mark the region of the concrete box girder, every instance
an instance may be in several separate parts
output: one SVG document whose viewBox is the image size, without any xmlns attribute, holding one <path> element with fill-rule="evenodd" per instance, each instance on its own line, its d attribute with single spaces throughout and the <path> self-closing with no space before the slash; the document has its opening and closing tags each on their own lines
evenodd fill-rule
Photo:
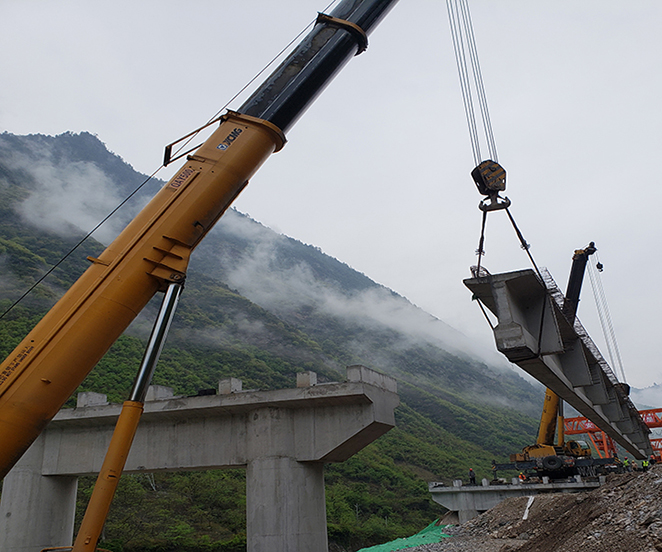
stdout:
<svg viewBox="0 0 662 552">
<path fill-rule="evenodd" d="M 591 375 L 591 371 L 582 345 L 579 339 L 574 339 L 566 345 L 565 356 L 565 374 L 573 387 L 581 387 L 587 385 L 591 385 L 593 382 Z"/>
<path fill-rule="evenodd" d="M 547 273 L 543 282 L 532 269 L 513 272 L 470 279 L 463 281 L 477 299 L 481 300 L 498 319 L 494 332 L 497 349 L 508 358 L 553 391 L 620 444 L 634 456 L 641 459 L 650 456 L 652 450 L 648 437 L 650 431 L 625 393 L 599 352 L 577 320 L 573 325 L 562 313 L 562 294 Z"/>
</svg>

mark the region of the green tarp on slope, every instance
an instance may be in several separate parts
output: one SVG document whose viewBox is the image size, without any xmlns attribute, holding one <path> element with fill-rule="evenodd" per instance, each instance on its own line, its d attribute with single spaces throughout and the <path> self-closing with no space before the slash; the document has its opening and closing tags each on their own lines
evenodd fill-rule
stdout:
<svg viewBox="0 0 662 552">
<path fill-rule="evenodd" d="M 437 520 L 418 533 L 410 537 L 397 539 L 388 543 L 383 544 L 361 549 L 357 552 L 392 552 L 427 544 L 440 542 L 444 538 L 450 538 L 450 535 L 444 533 L 443 530 L 447 525 L 435 525 Z"/>
</svg>

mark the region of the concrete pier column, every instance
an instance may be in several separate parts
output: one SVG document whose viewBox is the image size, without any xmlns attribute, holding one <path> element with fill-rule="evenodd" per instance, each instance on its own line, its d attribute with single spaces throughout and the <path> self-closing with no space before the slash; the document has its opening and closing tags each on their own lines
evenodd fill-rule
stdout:
<svg viewBox="0 0 662 552">
<path fill-rule="evenodd" d="M 323 463 L 302 463 L 288 457 L 268 457 L 252 460 L 247 467 L 246 507 L 247 511 L 247 552 L 327 552 L 328 548 L 323 467 Z"/>
<path fill-rule="evenodd" d="M 288 408 L 268 407 L 255 410 L 249 414 L 250 424 L 247 436 L 248 451 L 246 500 L 247 516 L 247 552 L 328 552 L 327 538 L 323 462 L 297 462 L 296 428 L 300 412 Z"/>
<path fill-rule="evenodd" d="M 42 476 L 42 468 L 45 436 L 41 435 L 33 444 L 20 461 L 4 479 L 0 504 L 0 551 L 23 552 L 31 552 L 54 546 L 71 546 L 73 539 L 75 508 L 78 476 Z"/>
</svg>

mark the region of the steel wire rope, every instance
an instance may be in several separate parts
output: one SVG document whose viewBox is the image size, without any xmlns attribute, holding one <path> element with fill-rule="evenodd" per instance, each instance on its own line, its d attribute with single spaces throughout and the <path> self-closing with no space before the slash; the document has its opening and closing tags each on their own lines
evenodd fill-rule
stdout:
<svg viewBox="0 0 662 552">
<path fill-rule="evenodd" d="M 604 310 L 610 337 L 611 338 L 616 359 L 616 363 L 620 370 L 623 377 L 623 381 L 626 382 L 624 368 L 617 341 L 616 334 L 611 317 L 606 295 L 602 284 L 601 277 L 597 271 L 595 275 L 598 289 L 602 298 L 602 302 Z"/>
<path fill-rule="evenodd" d="M 463 101 L 475 164 L 478 165 L 482 159 L 479 133 L 476 118 L 474 104 L 474 94 L 477 99 L 483 124 L 482 133 L 487 146 L 488 156 L 498 163 L 498 156 L 489 111 L 473 28 L 472 19 L 467 0 L 446 0 L 451 34 Z M 469 73 L 469 62 L 475 90 L 472 90 L 471 80 Z"/>
<path fill-rule="evenodd" d="M 478 261 L 476 267 L 474 277 L 480 277 L 481 265 L 481 260 L 484 255 L 484 246 L 485 232 L 487 217 L 487 212 L 483 211 L 482 221 L 481 228 L 481 234 L 478 248 L 476 252 L 478 256 Z M 475 298 L 481 311 L 492 331 L 494 331 L 495 326 L 490 319 L 488 315 L 481 299 L 479 298 Z"/>
<path fill-rule="evenodd" d="M 611 342 L 608 335 L 607 324 L 604 316 L 604 312 L 602 306 L 602 301 L 598 289 L 590 266 L 588 271 L 594 299 L 598 316 L 606 346 L 607 346 L 607 351 L 611 364 L 614 365 L 614 357 L 611 345 Z"/>
<path fill-rule="evenodd" d="M 270 67 L 309 29 L 316 23 L 315 19 L 310 22 L 285 46 L 250 80 L 229 100 L 220 108 L 217 111 L 213 116 L 209 118 L 206 124 L 201 127 L 198 131 L 194 133 L 176 150 L 175 155 L 180 152 L 208 125 L 218 118 L 221 113 L 250 86 Z M 335 4 L 341 0 L 333 0 L 324 9 L 325 13 Z"/>
<path fill-rule="evenodd" d="M 464 109 L 468 127 L 473 155 L 476 166 L 481 161 L 480 145 L 472 97 L 470 80 L 468 74 L 468 70 L 464 45 L 464 37 L 461 31 L 460 18 L 458 11 L 457 0 L 447 0 L 447 7 L 452 40 L 456 63 L 457 66 Z"/>
<path fill-rule="evenodd" d="M 25 292 L 0 315 L 0 320 L 14 308 L 21 301 L 28 295 L 71 255 L 97 230 L 147 184 L 163 167 L 163 164 L 149 176 L 132 192 L 123 200 L 90 231 L 81 239 Z"/>
<path fill-rule="evenodd" d="M 516 234 L 522 248 L 526 253 L 541 282 L 545 282 L 542 274 L 530 251 L 531 246 L 524 237 L 508 207 L 503 210 L 505 210 Z M 479 258 L 477 269 L 480 270 L 480 265 L 481 257 L 485 255 L 484 247 L 487 216 L 487 211 L 483 211 L 481 227 L 481 233 L 478 248 L 476 252 Z"/>
<path fill-rule="evenodd" d="M 477 298 L 476 301 L 481 311 L 492 331 L 494 331 L 495 327 L 489 317 L 481 299 Z"/>
<path fill-rule="evenodd" d="M 541 272 L 538 267 L 530 251 L 530 245 L 525 239 L 519 228 L 516 223 L 508 207 L 505 210 L 510 220 L 518 238 L 521 244 L 521 248 L 525 251 L 535 270 L 538 276 L 544 285 L 544 279 Z"/>
<path fill-rule="evenodd" d="M 615 340 L 615 332 L 611 318 L 606 296 L 601 280 L 598 274 L 593 272 L 593 268 L 591 265 L 591 273 L 595 277 L 596 287 L 604 315 L 606 321 L 610 339 L 612 340 L 612 344 Z M 614 347 L 615 353 L 618 347 Z M 620 355 L 616 355 L 617 357 Z"/>
<path fill-rule="evenodd" d="M 482 258 L 485 254 L 484 247 L 485 237 L 485 233 L 487 217 L 487 211 L 483 211 L 481 227 L 481 231 L 478 248 L 476 251 L 478 258 L 476 269 L 476 275 L 479 276 L 480 272 Z"/>
<path fill-rule="evenodd" d="M 600 281 L 590 266 L 589 271 L 589 278 L 591 278 L 591 285 L 593 288 L 593 297 L 596 303 L 600 324 L 609 355 L 609 360 L 614 367 L 620 370 L 622 378 L 626 378 L 621 361 L 616 341 L 616 335 L 612 324 L 606 297 Z"/>
<path fill-rule="evenodd" d="M 467 0 L 460 1 L 462 18 L 468 51 L 472 66 L 476 93 L 478 100 L 483 123 L 483 130 L 488 149 L 489 157 L 496 162 L 498 162 L 498 158 L 494 136 L 491 123 L 480 63 L 479 61 L 472 20 L 469 7 Z"/>
<path fill-rule="evenodd" d="M 471 145 L 476 165 L 481 162 L 480 141 L 473 102 L 474 98 L 472 90 L 467 58 L 470 60 L 475 90 L 482 118 L 483 132 L 489 156 L 498 164 L 498 154 L 484 86 L 484 82 L 480 65 L 471 15 L 467 0 L 446 0 L 450 28 L 466 119 L 469 130 Z M 508 208 L 506 207 L 506 212 L 523 249 L 526 253 L 539 279 L 548 293 L 544 278 L 530 251 L 530 246 L 525 239 Z M 487 213 L 484 209 L 481 226 L 481 233 L 477 250 L 478 260 L 476 268 L 476 277 L 480 276 L 481 261 L 485 253 L 484 247 Z M 541 316 L 538 345 L 538 355 L 541 349 L 545 308 L 543 307 Z M 493 327 L 480 301 L 479 305 L 489 324 Z"/>
<path fill-rule="evenodd" d="M 5 310 L 0 316 L 0 321 L 10 312 L 86 241 L 106 222 L 162 170 L 166 166 L 162 164 L 140 184 L 123 200 L 113 209 L 91 230 L 51 267 L 26 291 Z M 219 115 L 223 111 L 285 53 L 308 29 L 314 25 L 316 20 L 312 20 L 284 47 L 250 80 L 207 121 L 206 126 L 213 122 Z M 199 129 L 177 148 L 175 155 L 180 152 L 203 130 Z M 340 0 L 333 0 L 324 9 L 325 13 Z"/>
<path fill-rule="evenodd" d="M 590 279 L 597 311 L 611 362 L 619 371 L 624 383 L 627 383 L 624 367 L 610 313 L 605 292 L 599 274 L 591 264 L 589 267 L 589 279 Z"/>
</svg>

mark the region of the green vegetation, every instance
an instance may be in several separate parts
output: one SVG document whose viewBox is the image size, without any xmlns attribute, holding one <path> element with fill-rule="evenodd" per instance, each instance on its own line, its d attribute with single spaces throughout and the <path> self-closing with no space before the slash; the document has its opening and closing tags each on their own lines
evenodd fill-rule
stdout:
<svg viewBox="0 0 662 552">
<path fill-rule="evenodd" d="M 464 477 L 471 466 L 480 477 L 489 477 L 491 459 L 500 459 L 532 441 L 537 423 L 529 416 L 542 402 L 542 395 L 513 373 L 491 367 L 477 359 L 445 350 L 441 344 L 422 339 L 369 317 L 326 311 L 318 300 L 319 290 L 349 303 L 366 289 L 383 297 L 406 301 L 313 247 L 279 236 L 233 211 L 229 216 L 252 229 L 245 235 L 227 228 L 211 234 L 196 253 L 180 306 L 153 382 L 172 387 L 177 395 L 195 395 L 199 389 L 215 388 L 219 379 L 236 376 L 246 388 L 274 389 L 293 387 L 296 373 L 313 369 L 321 381 L 342 381 L 346 365 L 362 364 L 397 377 L 402 405 L 396 410 L 396 428 L 346 462 L 326 467 L 329 539 L 340 550 L 350 551 L 417 533 L 444 512 L 430 498 L 426 483 Z M 245 482 L 242 470 L 124 475 L 103 534 L 102 547 L 118 552 L 237 552 L 245 550 Z M 52 234 L 24 223 L 15 208 L 38 184 L 27 170 L 5 161 L 18 151 L 23 155 L 46 147 L 53 163 L 90 162 L 103 169 L 121 190 L 142 179 L 90 134 L 49 137 L 16 137 L 0 135 L 0 310 L 4 310 L 80 240 L 80 236 Z M 86 255 L 97 256 L 104 246 L 89 239 L 0 322 L 0 358 L 7 356 L 50 306 L 88 265 Z M 111 348 L 78 389 L 106 393 L 112 402 L 122 402 L 129 393 L 156 307 L 153 303 Z M 263 277 L 285 280 L 301 266 L 312 283 L 310 289 L 298 285 L 293 302 L 285 295 L 262 302 L 252 301 L 226 284 L 226 277 L 261 246 L 260 239 L 269 244 L 270 264 Z M 92 478 L 80 481 L 78 522 L 91 492 Z"/>
</svg>

